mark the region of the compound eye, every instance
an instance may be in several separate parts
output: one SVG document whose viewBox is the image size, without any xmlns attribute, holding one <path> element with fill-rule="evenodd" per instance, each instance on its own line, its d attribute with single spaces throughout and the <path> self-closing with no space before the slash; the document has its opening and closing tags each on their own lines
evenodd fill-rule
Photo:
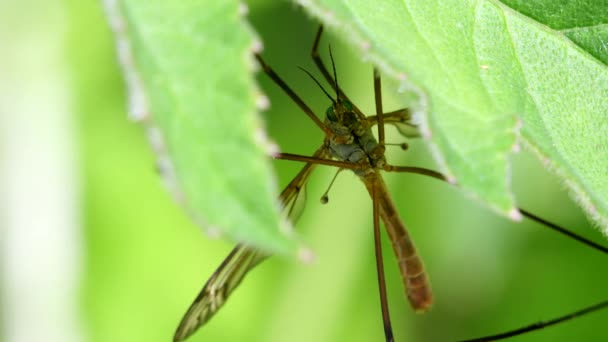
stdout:
<svg viewBox="0 0 608 342">
<path fill-rule="evenodd" d="M 350 112 L 352 112 L 353 108 L 353 104 L 349 101 L 348 100 L 344 100 L 343 103 L 344 107 Z"/>
<path fill-rule="evenodd" d="M 337 120 L 337 118 L 334 112 L 334 108 L 335 107 L 331 106 L 326 110 L 326 115 L 329 120 L 329 121 L 336 122 Z"/>
</svg>

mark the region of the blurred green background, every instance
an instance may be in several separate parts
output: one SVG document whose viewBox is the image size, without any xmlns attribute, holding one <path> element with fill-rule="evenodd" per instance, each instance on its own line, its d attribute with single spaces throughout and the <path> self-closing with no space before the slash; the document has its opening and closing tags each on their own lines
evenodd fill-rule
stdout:
<svg viewBox="0 0 608 342">
<path fill-rule="evenodd" d="M 154 157 L 141 127 L 127 120 L 124 83 L 116 62 L 113 39 L 99 1 L 67 1 L 55 9 L 65 17 L 65 69 L 72 101 L 71 117 L 76 136 L 82 236 L 80 293 L 73 293 L 78 299 L 84 340 L 99 342 L 170 341 L 176 326 L 198 291 L 233 246 L 228 242 L 210 239 L 191 223 L 164 187 L 155 170 Z M 493 214 L 446 184 L 410 174 L 393 174 L 385 176 L 392 194 L 424 260 L 435 292 L 436 304 L 428 314 L 414 314 L 405 301 L 401 282 L 390 247 L 384 250 L 393 326 L 397 341 L 450 341 L 500 332 L 569 312 L 604 299 L 608 275 L 602 266 L 607 257 L 527 221 L 516 224 Z M 321 206 L 319 199 L 333 175 L 333 169 L 318 167 L 308 186 L 308 204 L 296 227 L 318 256 L 312 266 L 277 257 L 263 263 L 250 275 L 216 317 L 188 341 L 383 341 L 383 335 L 373 254 L 373 238 L 370 197 L 355 176 L 344 171 L 330 191 L 330 203 Z M 297 65 L 318 74 L 308 54 L 318 25 L 291 3 L 270 1 L 249 1 L 249 19 L 264 41 L 264 59 L 320 114 L 328 107 L 327 99 Z M 606 244 L 605 239 L 590 226 L 555 178 L 543 170 L 539 162 L 525 152 L 513 156 L 513 186 L 520 206 Z M 323 136 L 284 94 L 261 73 L 257 79 L 272 102 L 270 110 L 263 114 L 271 137 L 288 153 L 311 154 L 320 143 Z M 373 113 L 372 67 L 330 33 L 322 40 L 323 56 L 330 42 L 335 56 L 341 85 L 361 109 Z M 560 326 L 519 337 L 515 341 L 608 341 L 608 331 L 603 324 L 608 318 L 608 312 L 601 312 Z M 410 141 L 410 151 L 390 150 L 389 159 L 393 164 L 435 167 L 422 141 Z M 286 161 L 275 162 L 279 185 L 286 185 L 302 165 Z M 35 12 L 40 1 L 29 1 L 29 10 Z M 394 110 L 387 92 L 385 110 Z M 401 142 L 400 137 L 389 135 L 394 142 Z"/>
</svg>

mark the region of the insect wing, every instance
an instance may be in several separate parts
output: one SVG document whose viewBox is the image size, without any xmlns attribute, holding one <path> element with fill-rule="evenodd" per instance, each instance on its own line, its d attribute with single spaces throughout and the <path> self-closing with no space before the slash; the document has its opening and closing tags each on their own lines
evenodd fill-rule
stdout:
<svg viewBox="0 0 608 342">
<path fill-rule="evenodd" d="M 279 197 L 283 210 L 283 214 L 290 222 L 295 223 L 300 217 L 304 210 L 307 196 L 306 184 L 309 176 L 315 168 L 315 164 L 311 163 L 307 163 L 282 192 Z M 324 159 L 328 158 L 329 154 L 323 146 L 314 153 L 312 157 Z"/>
<path fill-rule="evenodd" d="M 419 131 L 418 126 L 415 125 L 407 122 L 401 122 L 397 123 L 389 123 L 395 126 L 401 135 L 406 137 L 409 138 L 417 138 L 421 136 Z"/>
<path fill-rule="evenodd" d="M 207 282 L 182 319 L 175 333 L 173 341 L 177 342 L 182 341 L 191 335 L 200 327 L 206 323 L 224 304 L 227 299 L 244 278 L 248 272 L 270 255 L 256 248 L 238 244 L 230 253 Z M 297 220 L 303 211 L 305 200 L 305 184 L 310 174 L 314 168 L 314 164 L 307 163 L 282 192 L 279 198 L 282 206 L 284 215 L 293 223 Z M 323 149 L 319 149 L 314 155 L 318 157 L 325 155 Z M 298 196 L 303 192 L 304 196 Z"/>
<path fill-rule="evenodd" d="M 283 209 L 283 214 L 290 222 L 294 223 L 298 221 L 302 214 L 304 210 L 307 197 L 307 190 L 305 182 L 296 190 L 298 191 L 293 191 L 294 195 L 290 196 L 289 200 L 286 205 Z"/>
<path fill-rule="evenodd" d="M 397 128 L 400 134 L 408 138 L 417 138 L 421 136 L 418 125 L 414 121 L 411 113 L 409 109 L 403 109 L 388 113 L 383 116 L 385 124 L 390 124 Z"/>
<path fill-rule="evenodd" d="M 184 316 L 177 329 L 173 341 L 176 342 L 184 340 L 210 319 L 223 305 L 232 292 L 240 283 L 248 272 L 268 256 L 262 251 L 242 245 L 237 245 L 222 263 L 207 282 Z"/>
</svg>

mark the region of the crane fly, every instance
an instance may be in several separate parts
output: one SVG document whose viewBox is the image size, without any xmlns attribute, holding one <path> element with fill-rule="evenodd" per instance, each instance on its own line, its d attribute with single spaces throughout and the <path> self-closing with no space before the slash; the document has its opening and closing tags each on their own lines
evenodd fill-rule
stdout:
<svg viewBox="0 0 608 342">
<path fill-rule="evenodd" d="M 350 100 L 339 86 L 334 60 L 330 48 L 333 76 L 328 70 L 317 52 L 323 28 L 319 27 L 312 49 L 313 61 L 335 92 L 335 96 L 330 95 L 308 71 L 304 70 L 322 90 L 331 102 L 323 122 L 257 53 L 255 57 L 264 71 L 302 110 L 325 134 L 323 143 L 311 157 L 287 153 L 277 153 L 274 158 L 303 162 L 304 166 L 280 194 L 279 199 L 285 215 L 293 222 L 299 217 L 298 202 L 309 177 L 317 165 L 325 165 L 352 170 L 361 180 L 372 198 L 375 256 L 385 340 L 394 341 L 386 291 L 380 234 L 380 220 L 382 220 L 391 242 L 401 276 L 406 297 L 412 308 L 419 312 L 427 311 L 433 303 L 433 295 L 422 262 L 390 196 L 380 171 L 415 173 L 446 181 L 446 177 L 437 172 L 423 168 L 396 166 L 388 164 L 385 157 L 385 145 L 384 124 L 394 125 L 405 137 L 417 137 L 409 110 L 405 109 L 384 113 L 382 107 L 381 82 L 379 73 L 374 69 L 375 116 L 365 116 Z M 247 273 L 270 255 L 254 247 L 239 243 L 230 253 L 208 280 L 182 319 L 174 335 L 174 342 L 183 341 L 209 320 L 222 306 Z M 556 324 L 603 308 L 608 307 L 608 300 L 570 314 L 499 334 L 467 340 L 472 341 L 489 341 L 507 338 Z M 606 254 L 608 249 L 524 210 L 519 209 L 524 216 Z M 377 125 L 378 139 L 374 138 L 371 128 Z"/>
<path fill-rule="evenodd" d="M 428 310 L 432 303 L 432 295 L 422 263 L 389 195 L 378 170 L 395 168 L 387 164 L 384 155 L 384 122 L 399 125 L 408 125 L 410 116 L 407 109 L 385 114 L 381 112 L 380 79 L 379 73 L 375 73 L 376 98 L 378 112 L 376 117 L 366 118 L 339 89 L 334 65 L 334 79 L 333 87 L 337 93 L 334 99 L 323 90 L 332 102 L 332 106 L 327 109 L 325 122 L 321 122 L 305 104 L 279 77 L 263 60 L 260 55 L 255 55 L 264 70 L 313 120 L 326 134 L 323 144 L 312 157 L 308 157 L 289 154 L 279 154 L 278 158 L 304 161 L 307 163 L 283 191 L 279 198 L 285 209 L 291 212 L 300 191 L 316 164 L 325 164 L 353 170 L 362 180 L 371 196 L 374 204 L 373 216 L 376 246 L 377 265 L 387 340 L 392 340 L 385 286 L 379 232 L 379 217 L 383 220 L 392 242 L 393 248 L 399 264 L 408 299 L 412 307 L 418 311 Z M 223 304 L 225 300 L 241 281 L 246 273 L 267 257 L 262 251 L 242 245 L 237 245 L 209 280 L 184 317 L 174 337 L 174 341 L 181 341 L 206 322 Z M 377 125 L 380 132 L 380 141 L 378 144 L 371 131 L 371 127 Z M 313 49 L 315 56 L 322 31 L 320 28 Z M 321 62 L 325 74 L 329 74 Z"/>
</svg>

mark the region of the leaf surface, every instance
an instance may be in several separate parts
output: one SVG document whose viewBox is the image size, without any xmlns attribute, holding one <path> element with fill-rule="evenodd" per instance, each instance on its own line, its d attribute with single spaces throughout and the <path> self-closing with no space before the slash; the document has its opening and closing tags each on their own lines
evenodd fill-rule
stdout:
<svg viewBox="0 0 608 342">
<path fill-rule="evenodd" d="M 139 0 L 126 0 L 108 7 L 109 19 L 116 33 L 118 44 L 118 51 L 130 91 L 131 115 L 144 122 L 148 129 L 152 144 L 158 155 L 160 171 L 178 198 L 198 224 L 214 234 L 219 232 L 238 242 L 244 241 L 273 252 L 287 253 L 295 251 L 296 241 L 286 233 L 288 225 L 280 219 L 276 196 L 276 187 L 268 156 L 272 146 L 267 140 L 257 113 L 260 101 L 264 100 L 254 83 L 252 49 L 258 40 L 243 19 L 245 8 L 236 1 L 206 2 L 196 1 L 154 2 Z"/>
<path fill-rule="evenodd" d="M 560 176 L 589 216 L 608 232 L 608 76 L 608 12 L 600 1 L 502 1 L 481 0 L 455 1 L 390 0 L 379 2 L 333 0 L 299 1 L 330 29 L 335 30 L 356 46 L 389 77 L 402 82 L 402 86 L 416 89 L 420 99 L 414 108 L 423 115 L 423 134 L 428 138 L 436 159 L 443 171 L 455 179 L 465 191 L 502 213 L 513 218 L 519 217 L 510 188 L 509 154 L 519 149 L 520 142 L 535 153 L 548 168 Z"/>
</svg>

